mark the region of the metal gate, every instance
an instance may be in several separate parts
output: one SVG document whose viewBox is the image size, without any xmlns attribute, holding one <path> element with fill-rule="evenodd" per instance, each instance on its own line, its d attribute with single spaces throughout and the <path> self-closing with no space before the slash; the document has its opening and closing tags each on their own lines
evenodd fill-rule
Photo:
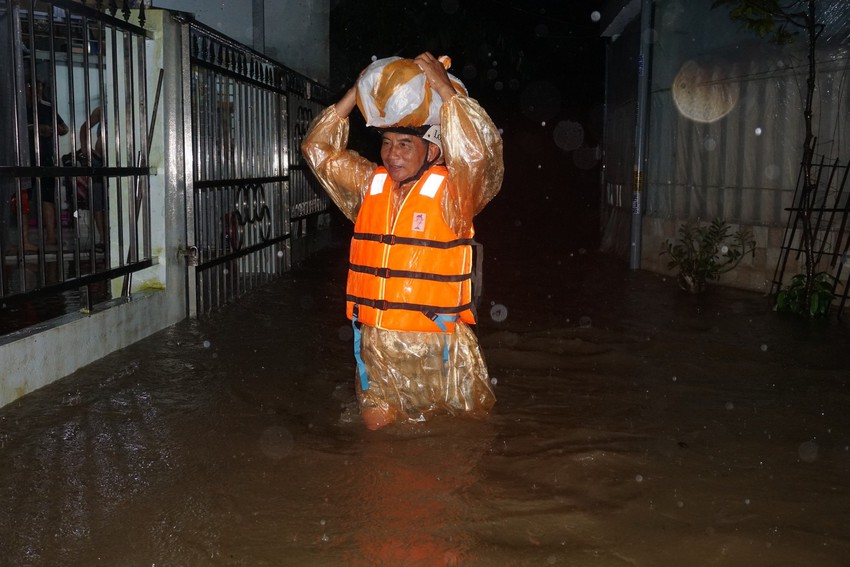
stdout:
<svg viewBox="0 0 850 567">
<path fill-rule="evenodd" d="M 291 164 L 300 162 L 300 141 L 312 116 L 328 99 L 326 90 L 321 86 L 252 50 L 194 21 L 185 26 L 183 32 L 183 53 L 188 55 L 188 64 L 184 66 L 184 89 L 186 137 L 187 243 L 190 316 L 203 315 L 288 271 L 292 263 L 293 221 L 327 211 L 329 201 L 304 169 Z M 305 225 L 295 224 L 299 231 L 307 230 Z"/>
<path fill-rule="evenodd" d="M 93 304 L 112 297 L 112 280 L 128 282 L 134 273 L 152 266 L 149 196 L 149 120 L 147 42 L 144 5 L 132 18 L 128 4 L 63 0 L 0 0 L 0 134 L 4 140 L 0 148 L 0 299 L 6 304 L 23 305 L 38 300 L 47 314 L 56 316 L 83 308 L 91 311 Z M 2 313 L 3 318 L 14 319 L 12 310 Z"/>
</svg>

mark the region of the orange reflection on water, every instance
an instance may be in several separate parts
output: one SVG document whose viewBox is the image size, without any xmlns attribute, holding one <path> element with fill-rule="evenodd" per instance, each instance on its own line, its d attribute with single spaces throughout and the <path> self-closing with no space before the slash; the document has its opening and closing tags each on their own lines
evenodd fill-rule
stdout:
<svg viewBox="0 0 850 567">
<path fill-rule="evenodd" d="M 377 432 L 365 439 L 357 484 L 363 523 L 353 536 L 356 552 L 349 562 L 356 565 L 417 566 L 452 566 L 474 561 L 475 538 L 471 528 L 473 524 L 466 492 L 480 480 L 481 475 L 477 465 L 489 441 L 489 436 L 452 437 L 450 417 L 438 424 L 423 425 L 412 437 L 399 437 L 392 433 Z M 480 427 L 465 420 L 455 420 L 455 431 Z M 445 434 L 433 435 L 442 428 Z"/>
</svg>

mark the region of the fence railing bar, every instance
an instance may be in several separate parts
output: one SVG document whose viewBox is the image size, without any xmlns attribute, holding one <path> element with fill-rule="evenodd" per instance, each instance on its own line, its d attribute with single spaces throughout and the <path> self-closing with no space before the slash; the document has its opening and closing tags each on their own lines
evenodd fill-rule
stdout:
<svg viewBox="0 0 850 567">
<path fill-rule="evenodd" d="M 844 207 L 835 212 L 841 212 L 841 221 L 836 238 L 836 249 L 840 249 L 846 232 L 848 217 L 848 213 L 850 213 L 850 194 L 848 194 Z M 850 173 L 850 168 L 845 168 L 845 172 L 842 179 L 841 183 L 838 188 L 838 193 L 836 199 L 836 203 L 839 203 L 842 196 L 848 180 L 848 173 Z M 837 257 L 833 256 L 831 264 L 834 268 Z M 833 219 L 831 216 L 830 223 L 831 223 Z M 845 249 L 847 246 L 845 243 Z"/>
<path fill-rule="evenodd" d="M 823 220 L 823 213 L 828 212 L 834 217 L 835 210 L 827 211 L 826 208 L 827 201 L 830 195 L 830 189 L 835 176 L 836 169 L 834 167 L 830 167 L 829 169 L 827 182 L 823 192 L 823 197 L 821 201 L 821 207 L 817 209 L 818 215 L 817 223 L 815 224 L 813 234 L 818 234 Z M 821 246 L 817 253 L 815 263 L 819 263 L 823 255 L 826 244 L 826 237 L 821 242 Z M 827 228 L 831 227 L 831 217 L 829 222 L 827 224 Z M 821 178 L 821 174 L 818 177 L 819 183 Z M 835 163 L 839 162 L 836 158 Z M 837 196 L 835 202 L 837 205 Z"/>
<path fill-rule="evenodd" d="M 850 214 L 850 194 L 845 193 L 850 168 L 841 165 L 837 159 L 832 163 L 826 164 L 823 155 L 818 163 L 814 166 L 817 170 L 817 181 L 816 190 L 820 189 L 825 174 L 827 181 L 819 206 L 815 206 L 807 211 L 813 215 L 813 236 L 816 256 L 814 260 L 816 267 L 822 263 L 825 255 L 830 258 L 829 265 L 836 280 L 836 288 L 834 294 L 834 306 L 837 306 L 839 319 L 841 318 L 850 293 L 850 282 L 842 282 L 841 277 L 848 262 L 848 250 L 850 250 L 850 236 L 846 231 Z M 802 213 L 806 211 L 805 204 L 801 202 L 800 191 L 802 172 L 801 168 L 794 197 L 796 205 L 785 209 L 789 214 L 784 237 L 771 288 L 771 294 L 775 295 L 782 287 L 789 257 L 794 254 L 798 261 L 805 252 L 805 247 L 800 243 L 794 245 L 798 225 L 802 222 Z M 839 185 L 831 192 L 836 176 L 842 170 L 844 171 Z M 838 227 L 833 226 L 840 215 L 841 221 Z M 830 236 L 834 237 L 834 244 L 829 247 Z M 814 191 L 811 203 L 815 203 L 816 191 Z M 843 205 L 842 198 L 846 195 Z"/>
</svg>

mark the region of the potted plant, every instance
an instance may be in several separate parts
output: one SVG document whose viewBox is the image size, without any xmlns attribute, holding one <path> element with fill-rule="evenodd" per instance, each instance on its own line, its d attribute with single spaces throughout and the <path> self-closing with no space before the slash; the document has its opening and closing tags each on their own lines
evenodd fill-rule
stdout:
<svg viewBox="0 0 850 567">
<path fill-rule="evenodd" d="M 671 257 L 666 267 L 678 270 L 677 281 L 680 288 L 691 293 L 700 293 L 704 291 L 708 281 L 717 281 L 721 274 L 729 271 L 736 267 L 747 253 L 754 253 L 756 243 L 749 231 L 744 229 L 731 233 L 731 226 L 721 219 L 715 219 L 709 225 L 688 221 L 679 226 L 677 241 L 666 240 L 661 254 Z"/>
</svg>

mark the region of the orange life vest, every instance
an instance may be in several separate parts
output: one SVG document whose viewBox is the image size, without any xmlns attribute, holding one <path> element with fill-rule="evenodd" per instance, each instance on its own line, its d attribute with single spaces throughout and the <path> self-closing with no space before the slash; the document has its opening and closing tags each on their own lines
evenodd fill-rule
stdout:
<svg viewBox="0 0 850 567">
<path fill-rule="evenodd" d="M 432 166 L 416 183 L 406 196 L 395 221 L 391 227 L 393 182 L 384 167 L 377 168 L 359 211 L 351 244 L 346 303 L 347 316 L 368 325 L 388 330 L 434 332 L 454 332 L 456 318 L 474 325 L 471 293 L 473 228 L 465 235 L 456 235 L 444 220 L 441 205 L 447 186 L 447 169 L 443 166 Z"/>
</svg>

